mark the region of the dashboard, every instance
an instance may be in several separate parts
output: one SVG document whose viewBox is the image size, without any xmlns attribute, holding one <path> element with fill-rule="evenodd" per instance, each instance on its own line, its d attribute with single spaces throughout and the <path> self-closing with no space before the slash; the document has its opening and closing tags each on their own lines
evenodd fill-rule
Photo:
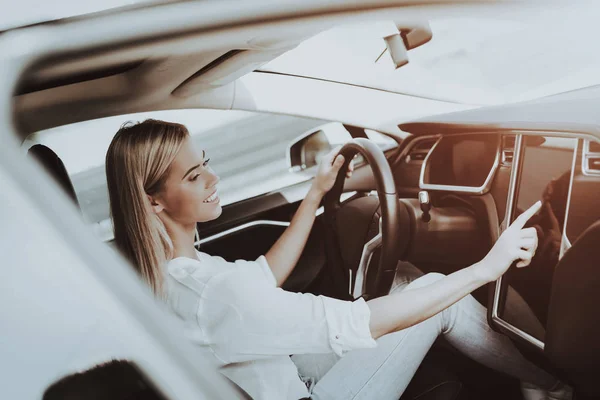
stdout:
<svg viewBox="0 0 600 400">
<path fill-rule="evenodd" d="M 514 147 L 515 135 L 485 134 L 459 134 L 448 136 L 433 135 L 411 137 L 397 158 L 392 162 L 395 181 L 400 198 L 416 198 L 420 190 L 429 190 L 435 203 L 445 195 L 459 195 L 476 196 L 489 193 L 494 200 L 498 219 L 504 219 Z"/>
<path fill-rule="evenodd" d="M 490 198 L 495 209 L 497 218 L 488 217 L 486 223 L 499 232 L 536 201 L 542 200 L 542 209 L 528 223 L 538 231 L 539 245 L 531 265 L 522 269 L 512 268 L 495 284 L 488 309 L 490 322 L 494 328 L 543 352 L 548 340 L 547 332 L 552 322 L 552 301 L 557 283 L 556 272 L 561 270 L 563 257 L 585 232 L 600 222 L 600 144 L 583 138 L 557 133 L 510 132 L 510 134 L 488 133 L 418 136 L 411 138 L 393 168 L 400 196 L 412 195 L 421 190 L 429 191 L 435 207 L 448 207 L 441 199 L 460 199 L 475 210 L 479 199 Z M 456 234 L 451 232 L 436 233 L 440 244 L 428 238 L 423 252 L 435 252 Z M 421 230 L 434 231 L 439 228 L 434 224 Z M 477 213 L 477 224 L 484 224 L 481 220 L 482 213 Z M 418 247 L 419 237 L 411 245 Z M 413 219 L 418 219 L 418 209 Z"/>
</svg>

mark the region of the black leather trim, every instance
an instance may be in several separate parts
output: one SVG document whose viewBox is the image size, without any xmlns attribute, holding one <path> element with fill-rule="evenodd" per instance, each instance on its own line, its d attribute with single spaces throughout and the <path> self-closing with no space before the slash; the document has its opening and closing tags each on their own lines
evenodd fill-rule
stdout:
<svg viewBox="0 0 600 400">
<path fill-rule="evenodd" d="M 198 229 L 201 237 L 206 237 L 241 224 L 255 218 L 260 214 L 277 208 L 289 204 L 285 197 L 280 192 L 275 192 L 252 198 L 233 204 L 223 207 L 222 215 L 218 219 L 211 221 L 198 224 Z"/>
<path fill-rule="evenodd" d="M 600 386 L 598 380 L 600 365 L 600 220 L 585 231 L 564 255 L 555 268 L 550 301 L 546 334 L 545 354 L 552 363 L 564 373 L 569 382 L 573 384 L 578 393 L 595 398 L 600 397 Z"/>
<path fill-rule="evenodd" d="M 37 160 L 55 180 L 56 182 L 73 201 L 79 208 L 79 205 L 76 194 L 68 173 L 64 164 L 55 152 L 47 146 L 39 144 L 35 144 L 28 151 L 28 155 Z"/>
</svg>

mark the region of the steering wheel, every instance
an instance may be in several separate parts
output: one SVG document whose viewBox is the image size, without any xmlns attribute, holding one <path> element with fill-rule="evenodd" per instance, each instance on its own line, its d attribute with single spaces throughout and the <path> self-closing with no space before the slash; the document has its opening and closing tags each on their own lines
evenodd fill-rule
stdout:
<svg viewBox="0 0 600 400">
<path fill-rule="evenodd" d="M 375 180 L 381 212 L 379 236 L 375 238 L 381 242 L 381 251 L 378 265 L 374 271 L 372 265 L 368 270 L 369 277 L 374 273 L 373 290 L 369 293 L 364 293 L 363 297 L 373 298 L 387 294 L 393 282 L 397 264 L 404 253 L 408 243 L 401 237 L 406 234 L 404 239 L 408 237 L 408 213 L 404 205 L 400 203 L 397 193 L 394 179 L 388 162 L 382 150 L 371 140 L 363 138 L 356 138 L 344 144 L 339 153 L 344 156 L 345 161 L 339 172 L 333 187 L 324 197 L 324 217 L 326 232 L 326 240 L 328 263 L 333 270 L 334 284 L 347 289 L 350 285 L 350 272 L 344 265 L 341 259 L 337 237 L 337 225 L 336 218 L 339 211 L 343 206 L 340 202 L 340 197 L 343 190 L 348 165 L 356 154 L 360 153 L 370 164 Z M 342 290 L 339 297 L 348 297 L 349 293 Z M 371 251 L 378 246 L 371 240 Z M 361 264 L 370 261 L 368 260 L 361 260 Z"/>
</svg>

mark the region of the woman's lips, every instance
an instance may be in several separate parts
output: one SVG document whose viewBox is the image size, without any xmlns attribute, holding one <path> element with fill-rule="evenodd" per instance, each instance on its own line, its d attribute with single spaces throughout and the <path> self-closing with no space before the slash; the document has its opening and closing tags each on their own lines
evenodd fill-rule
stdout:
<svg viewBox="0 0 600 400">
<path fill-rule="evenodd" d="M 217 191 L 215 191 L 215 192 L 208 197 L 208 198 L 203 201 L 203 203 L 215 203 L 219 201 L 219 197 Z"/>
</svg>

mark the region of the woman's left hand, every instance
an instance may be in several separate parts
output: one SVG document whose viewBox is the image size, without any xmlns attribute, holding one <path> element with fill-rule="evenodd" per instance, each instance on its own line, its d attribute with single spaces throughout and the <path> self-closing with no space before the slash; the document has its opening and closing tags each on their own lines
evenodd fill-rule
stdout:
<svg viewBox="0 0 600 400">
<path fill-rule="evenodd" d="M 329 153 L 323 157 L 318 167 L 317 173 L 313 182 L 312 188 L 320 195 L 322 196 L 332 188 L 336 180 L 339 171 L 345 161 L 344 156 L 338 154 L 342 146 L 338 146 Z M 348 179 L 352 174 L 354 167 L 352 160 L 349 164 L 346 176 Z"/>
</svg>

